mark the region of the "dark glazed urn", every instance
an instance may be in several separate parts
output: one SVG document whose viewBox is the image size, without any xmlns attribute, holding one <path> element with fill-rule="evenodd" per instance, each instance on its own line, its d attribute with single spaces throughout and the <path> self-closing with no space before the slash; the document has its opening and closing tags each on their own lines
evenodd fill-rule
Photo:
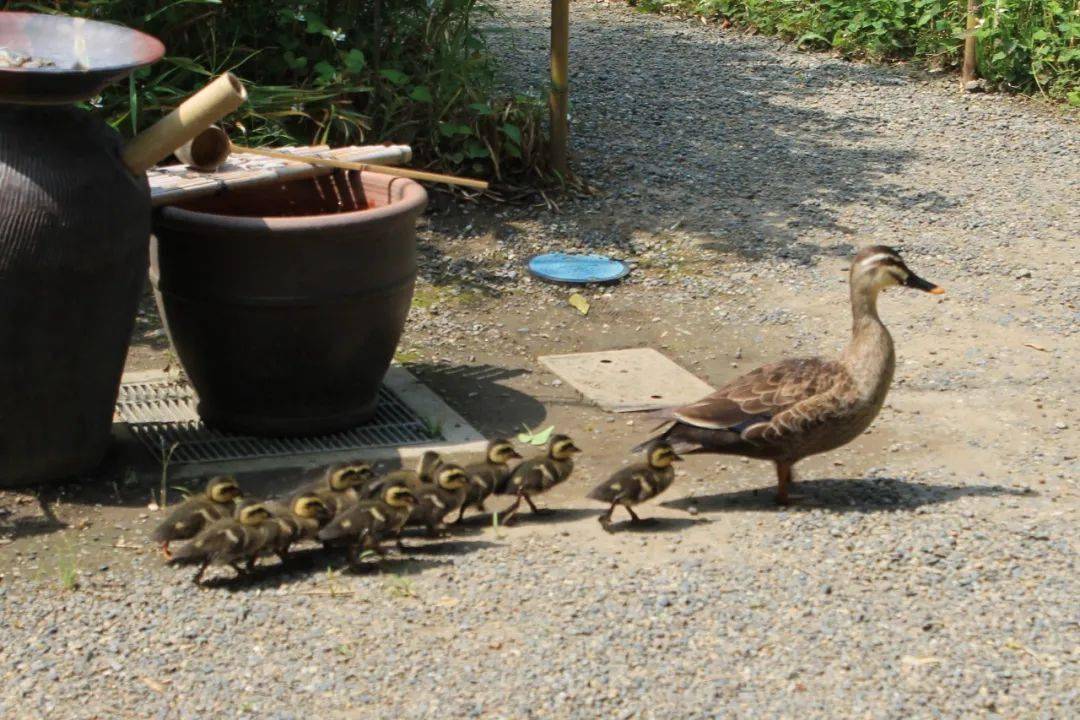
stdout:
<svg viewBox="0 0 1080 720">
<path fill-rule="evenodd" d="M 261 435 L 311 435 L 337 431 L 362 423 L 374 413 L 379 388 L 401 337 L 411 302 L 416 274 L 415 225 L 426 203 L 426 191 L 413 181 L 370 173 L 340 172 L 330 176 L 244 190 L 161 210 L 155 216 L 151 255 L 151 278 L 170 340 L 199 398 L 198 411 L 206 423 L 226 430 Z"/>
<path fill-rule="evenodd" d="M 85 111 L 65 106 L 23 106 L 0 103 L 0 486 L 61 479 L 94 469 L 108 449 L 115 400 L 146 270 L 151 213 L 147 178 L 132 176 L 120 162 L 121 137 L 106 124 Z"/>
</svg>

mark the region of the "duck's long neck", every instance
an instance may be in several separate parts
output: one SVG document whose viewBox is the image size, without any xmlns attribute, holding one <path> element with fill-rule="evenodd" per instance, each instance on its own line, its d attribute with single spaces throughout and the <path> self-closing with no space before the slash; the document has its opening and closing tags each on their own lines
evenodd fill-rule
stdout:
<svg viewBox="0 0 1080 720">
<path fill-rule="evenodd" d="M 851 291 L 851 300 L 853 316 L 852 338 L 841 358 L 851 372 L 864 395 L 884 397 L 892 378 L 895 368 L 895 358 L 893 340 L 878 315 L 877 306 L 878 291 L 874 288 L 860 287 L 853 283 Z"/>
</svg>

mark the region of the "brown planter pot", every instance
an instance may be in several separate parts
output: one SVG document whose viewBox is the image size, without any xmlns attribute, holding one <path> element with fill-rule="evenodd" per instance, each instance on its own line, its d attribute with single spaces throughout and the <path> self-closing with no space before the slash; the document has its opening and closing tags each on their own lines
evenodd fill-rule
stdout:
<svg viewBox="0 0 1080 720">
<path fill-rule="evenodd" d="M 120 162 L 121 137 L 97 117 L 70 106 L 23 106 L 0 103 L 0 487 L 65 478 L 94 469 L 108 449 L 115 401 L 140 295 L 144 287 L 151 211 L 147 178 L 132 176 Z"/>
<path fill-rule="evenodd" d="M 151 275 L 158 306 L 174 348 L 198 396 L 200 414 L 207 423 L 227 430 L 264 435 L 307 435 L 338 431 L 365 421 L 374 413 L 378 388 L 396 350 L 411 302 L 416 274 L 415 224 L 428 199 L 422 187 L 409 180 L 371 173 L 341 172 L 333 176 L 241 191 L 160 210 L 155 216 L 151 253 Z"/>
</svg>

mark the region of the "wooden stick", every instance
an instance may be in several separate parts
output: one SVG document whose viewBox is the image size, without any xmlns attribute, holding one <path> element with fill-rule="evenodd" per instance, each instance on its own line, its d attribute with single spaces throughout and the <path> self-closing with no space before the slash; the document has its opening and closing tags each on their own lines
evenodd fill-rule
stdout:
<svg viewBox="0 0 1080 720">
<path fill-rule="evenodd" d="M 967 0 L 966 32 L 964 44 L 963 59 L 961 78 L 962 85 L 964 90 L 971 90 L 973 84 L 977 82 L 976 71 L 977 47 L 977 39 L 975 34 L 978 27 L 978 17 L 980 9 L 979 0 Z"/>
<path fill-rule="evenodd" d="M 133 174 L 140 175 L 202 132 L 208 127 L 236 109 L 246 100 L 246 92 L 240 81 L 230 73 L 226 73 L 213 81 L 166 116 L 125 144 L 122 153 L 123 162 Z"/>
<path fill-rule="evenodd" d="M 350 170 L 375 172 L 418 180 L 464 186 L 485 191 L 490 186 L 485 181 L 395 167 L 340 160 L 309 155 L 296 154 L 261 148 L 253 148 L 231 144 L 232 152 L 254 154 L 277 159 L 294 161 L 319 166 L 324 166 Z"/>
<path fill-rule="evenodd" d="M 553 0 L 551 6 L 551 27 L 550 68 L 551 84 L 549 94 L 549 102 L 551 133 L 550 160 L 553 169 L 565 176 L 567 172 L 568 120 L 568 56 L 569 34 L 569 0 Z"/>
</svg>

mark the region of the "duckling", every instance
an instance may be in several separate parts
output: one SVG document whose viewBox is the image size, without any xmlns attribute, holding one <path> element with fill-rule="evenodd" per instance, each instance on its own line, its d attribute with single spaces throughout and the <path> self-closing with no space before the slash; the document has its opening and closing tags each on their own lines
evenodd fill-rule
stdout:
<svg viewBox="0 0 1080 720">
<path fill-rule="evenodd" d="M 275 547 L 275 552 L 284 563 L 287 559 L 289 549 L 293 543 L 306 539 L 315 539 L 320 531 L 333 517 L 334 513 L 320 497 L 317 493 L 309 492 L 292 497 L 291 503 L 268 502 L 267 506 L 281 527 L 282 532 Z"/>
<path fill-rule="evenodd" d="M 615 508 L 620 505 L 626 508 L 634 524 L 642 521 L 633 510 L 632 506 L 657 496 L 671 485 L 676 475 L 671 463 L 682 460 L 668 443 L 662 442 L 655 442 L 646 449 L 644 463 L 637 463 L 621 469 L 613 474 L 609 479 L 597 486 L 588 494 L 588 498 L 610 503 L 608 511 L 599 517 L 599 522 L 606 531 L 611 532 L 611 519 Z"/>
<path fill-rule="evenodd" d="M 421 524 L 427 527 L 429 535 L 434 537 L 444 533 L 447 527 L 443 521 L 445 516 L 461 508 L 466 496 L 470 478 L 460 466 L 449 463 L 441 463 L 434 472 L 434 482 L 427 483 L 422 481 L 412 484 L 411 489 L 417 499 L 417 503 L 410 513 L 408 524 Z"/>
<path fill-rule="evenodd" d="M 220 519 L 208 525 L 190 542 L 175 553 L 174 561 L 201 561 L 200 567 L 193 580 L 197 585 L 200 581 L 209 564 L 228 564 L 236 570 L 238 576 L 247 573 L 253 568 L 258 557 L 274 552 L 283 530 L 266 504 L 249 500 L 240 504 L 234 517 Z M 241 568 L 238 563 L 246 560 L 246 568 Z"/>
<path fill-rule="evenodd" d="M 359 565 L 361 553 L 367 549 L 383 555 L 379 542 L 388 536 L 399 533 L 417 502 L 406 478 L 387 479 L 383 478 L 377 489 L 377 497 L 361 500 L 338 515 L 327 525 L 318 532 L 317 538 L 325 543 L 346 542 L 348 562 L 354 566 Z"/>
<path fill-rule="evenodd" d="M 773 461 L 777 476 L 777 503 L 788 504 L 794 465 L 803 458 L 836 449 L 859 437 L 872 423 L 882 407 L 894 376 L 896 360 L 893 340 L 878 315 L 877 302 L 880 293 L 888 287 L 906 287 L 937 295 L 945 290 L 911 272 L 897 251 L 885 246 L 872 246 L 861 249 L 854 257 L 849 272 L 850 300 L 853 318 L 851 342 L 836 358 L 811 357 L 785 360 L 762 366 L 727 383 L 714 393 L 690 405 L 661 411 L 663 432 L 657 437 L 683 453 L 718 453 Z"/>
<path fill-rule="evenodd" d="M 474 507 L 481 512 L 485 512 L 484 501 L 505 484 L 511 475 L 510 460 L 522 458 L 508 439 L 498 438 L 489 442 L 484 461 L 467 465 L 464 469 L 469 478 L 470 483 L 465 498 L 455 522 L 461 522 L 467 508 Z"/>
<path fill-rule="evenodd" d="M 202 492 L 192 495 L 175 508 L 152 533 L 153 540 L 160 543 L 162 552 L 166 558 L 170 558 L 169 542 L 192 539 L 208 525 L 218 520 L 232 517 L 236 501 L 242 498 L 242 492 L 234 476 L 217 476 L 208 480 Z"/>
<path fill-rule="evenodd" d="M 516 513 L 523 498 L 534 513 L 540 512 L 529 496 L 544 492 L 568 479 L 574 467 L 573 454 L 582 452 L 567 435 L 559 434 L 550 438 L 545 454 L 524 461 L 517 466 L 511 474 L 505 486 L 499 490 L 499 494 L 515 494 L 517 499 L 503 512 L 503 524 L 508 523 Z"/>
<path fill-rule="evenodd" d="M 293 495 L 294 499 L 304 495 L 314 494 L 335 514 L 359 499 L 358 489 L 375 478 L 370 463 L 362 461 L 329 466 L 319 479 L 301 488 Z"/>
<path fill-rule="evenodd" d="M 418 463 L 416 473 L 420 480 L 426 483 L 431 483 L 435 481 L 435 472 L 445 463 L 440 455 L 437 451 L 427 450 L 421 457 Z"/>
</svg>

